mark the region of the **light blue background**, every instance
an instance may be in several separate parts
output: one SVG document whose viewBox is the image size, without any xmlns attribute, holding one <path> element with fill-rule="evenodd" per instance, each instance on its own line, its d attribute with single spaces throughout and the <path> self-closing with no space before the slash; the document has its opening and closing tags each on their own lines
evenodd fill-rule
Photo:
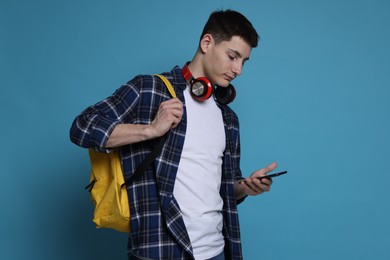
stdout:
<svg viewBox="0 0 390 260">
<path fill-rule="evenodd" d="M 385 0 L 337 1 L 280 0 L 266 1 L 98 1 L 0 0 L 0 17 L 1 153 L 1 202 L 0 259 L 126 259 L 127 235 L 109 230 L 96 230 L 91 220 L 92 204 L 84 187 L 90 178 L 87 151 L 69 142 L 68 132 L 74 117 L 87 106 L 109 95 L 122 84 L 137 74 L 163 72 L 192 58 L 203 26 L 211 11 L 220 8 L 232 8 L 242 12 L 250 19 L 262 37 L 259 47 L 254 49 L 241 77 L 234 82 L 238 90 L 238 96 L 233 106 L 240 117 L 242 141 L 242 170 L 246 176 L 256 169 L 274 161 L 278 161 L 280 170 L 289 170 L 288 174 L 275 180 L 271 192 L 259 197 L 250 197 L 239 207 L 244 254 L 245 259 L 289 260 L 314 259 L 390 259 L 390 195 L 389 191 L 390 119 L 390 61 L 390 2 Z"/>
</svg>

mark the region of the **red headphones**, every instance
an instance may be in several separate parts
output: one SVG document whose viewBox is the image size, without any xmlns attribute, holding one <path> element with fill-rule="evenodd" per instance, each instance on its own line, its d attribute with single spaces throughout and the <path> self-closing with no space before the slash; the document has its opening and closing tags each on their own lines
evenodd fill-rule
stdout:
<svg viewBox="0 0 390 260">
<path fill-rule="evenodd" d="M 196 100 L 201 102 L 207 100 L 213 94 L 215 99 L 219 104 L 224 105 L 231 103 L 235 99 L 236 93 L 234 86 L 230 84 L 226 87 L 221 87 L 213 84 L 205 77 L 200 77 L 195 79 L 191 73 L 188 68 L 188 63 L 186 63 L 182 69 L 182 74 L 186 81 L 190 83 L 190 92 L 192 97 Z"/>
</svg>

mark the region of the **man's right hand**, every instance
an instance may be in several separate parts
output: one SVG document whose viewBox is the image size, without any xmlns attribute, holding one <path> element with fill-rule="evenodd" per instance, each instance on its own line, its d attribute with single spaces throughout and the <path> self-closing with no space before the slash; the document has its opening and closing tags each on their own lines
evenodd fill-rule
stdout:
<svg viewBox="0 0 390 260">
<path fill-rule="evenodd" d="M 159 137 L 163 135 L 171 129 L 176 127 L 182 119 L 183 113 L 183 104 L 178 98 L 175 98 L 162 102 L 159 107 L 158 111 L 155 117 L 149 126 L 150 134 L 154 137 Z"/>
</svg>

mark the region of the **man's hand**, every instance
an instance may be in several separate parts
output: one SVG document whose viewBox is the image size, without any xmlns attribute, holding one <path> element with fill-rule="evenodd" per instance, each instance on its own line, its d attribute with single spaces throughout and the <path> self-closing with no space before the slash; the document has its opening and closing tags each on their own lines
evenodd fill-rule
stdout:
<svg viewBox="0 0 390 260">
<path fill-rule="evenodd" d="M 272 171 L 277 167 L 277 163 L 275 163 L 275 162 L 270 164 L 264 168 L 262 168 L 252 173 L 250 177 L 236 182 L 235 185 L 236 199 L 239 199 L 247 195 L 251 195 L 252 196 L 262 194 L 262 193 L 270 191 L 271 186 L 272 184 L 272 180 L 270 179 L 264 178 L 260 180 L 256 178 L 259 177 L 266 176 L 268 172 Z"/>
<path fill-rule="evenodd" d="M 177 127 L 181 120 L 183 115 L 183 104 L 178 98 L 174 98 L 169 100 L 162 102 L 159 107 L 158 111 L 155 117 L 149 126 L 153 136 L 158 137 L 163 135 L 171 129 Z"/>
</svg>

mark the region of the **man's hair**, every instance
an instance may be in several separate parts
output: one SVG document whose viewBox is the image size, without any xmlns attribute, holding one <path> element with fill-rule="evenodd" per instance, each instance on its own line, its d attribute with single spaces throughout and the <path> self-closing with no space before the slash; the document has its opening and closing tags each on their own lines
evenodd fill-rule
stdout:
<svg viewBox="0 0 390 260">
<path fill-rule="evenodd" d="M 217 44 L 223 41 L 229 41 L 234 36 L 238 36 L 240 37 L 253 48 L 257 47 L 259 39 L 260 38 L 257 32 L 254 28 L 249 20 L 239 12 L 231 10 L 219 11 L 214 11 L 210 16 L 206 24 L 205 25 L 202 33 L 200 39 L 202 39 L 205 34 L 211 34 Z"/>
</svg>

